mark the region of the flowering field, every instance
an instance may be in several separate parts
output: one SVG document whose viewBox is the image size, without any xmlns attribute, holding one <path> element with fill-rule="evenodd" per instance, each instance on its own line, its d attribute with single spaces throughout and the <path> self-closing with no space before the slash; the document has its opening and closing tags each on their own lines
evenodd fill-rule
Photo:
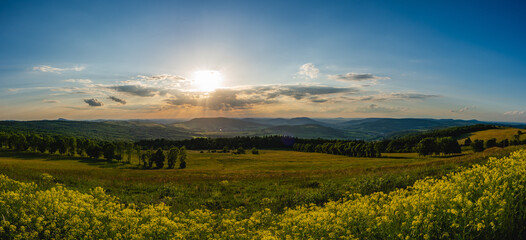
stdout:
<svg viewBox="0 0 526 240">
<path fill-rule="evenodd" d="M 216 213 L 199 209 L 174 213 L 164 204 L 137 206 L 133 204 L 125 205 L 99 188 L 95 188 L 89 193 L 83 193 L 58 185 L 46 190 L 39 190 L 36 184 L 19 182 L 0 174 L 0 239 L 42 239 L 61 238 L 76 239 L 85 238 L 142 239 L 146 238 L 159 239 L 252 239 L 322 239 L 481 239 L 512 238 L 524 236 L 526 209 L 525 203 L 526 195 L 526 150 L 520 150 L 504 158 L 491 158 L 487 163 L 447 175 L 439 179 L 429 178 L 417 181 L 414 185 L 385 194 L 381 192 L 363 196 L 352 194 L 341 200 L 328 202 L 323 206 L 307 205 L 287 210 L 283 213 L 274 213 L 267 208 L 251 213 L 248 218 L 243 208 Z M 41 178 L 52 182 L 53 176 L 44 174 Z"/>
</svg>

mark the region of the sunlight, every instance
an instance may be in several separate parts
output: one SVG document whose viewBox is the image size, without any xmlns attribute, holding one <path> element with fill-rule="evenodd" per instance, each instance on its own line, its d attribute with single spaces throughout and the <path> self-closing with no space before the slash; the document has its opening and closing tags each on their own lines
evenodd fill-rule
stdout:
<svg viewBox="0 0 526 240">
<path fill-rule="evenodd" d="M 193 73 L 193 84 L 198 90 L 206 92 L 210 92 L 215 90 L 220 87 L 223 79 L 223 75 L 218 71 L 210 70 L 200 70 Z"/>
</svg>

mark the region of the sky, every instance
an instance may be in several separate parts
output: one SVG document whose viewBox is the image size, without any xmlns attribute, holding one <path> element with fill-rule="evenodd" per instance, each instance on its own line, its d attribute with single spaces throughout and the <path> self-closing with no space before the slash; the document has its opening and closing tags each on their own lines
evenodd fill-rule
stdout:
<svg viewBox="0 0 526 240">
<path fill-rule="evenodd" d="M 0 5 L 0 120 L 71 119 L 120 119 L 226 117 L 277 117 L 356 118 L 371 117 L 475 119 L 489 121 L 526 122 L 525 92 L 526 88 L 526 30 L 526 3 L 519 1 L 208 1 L 19 1 L 1 0 Z"/>
</svg>

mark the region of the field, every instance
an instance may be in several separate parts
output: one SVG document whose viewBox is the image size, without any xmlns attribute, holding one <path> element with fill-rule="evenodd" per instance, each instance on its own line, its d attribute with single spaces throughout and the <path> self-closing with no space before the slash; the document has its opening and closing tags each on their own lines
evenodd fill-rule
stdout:
<svg viewBox="0 0 526 240">
<path fill-rule="evenodd" d="M 99 238 L 126 239 L 230 239 L 234 236 L 240 239 L 484 239 L 523 237 L 523 223 L 526 219 L 525 197 L 526 151 L 517 146 L 504 149 L 493 148 L 481 153 L 461 155 L 447 158 L 416 158 L 411 154 L 398 154 L 389 158 L 368 160 L 315 155 L 281 151 L 263 151 L 260 156 L 241 156 L 192 152 L 189 161 L 216 163 L 212 167 L 196 164 L 193 169 L 177 170 L 134 170 L 131 165 L 55 157 L 45 158 L 38 154 L 3 151 L 0 160 L 0 188 L 0 211 L 4 218 L 0 222 L 0 237 L 4 239 Z M 308 166 L 314 158 L 327 164 L 334 163 L 349 171 L 341 171 L 330 165 L 321 170 L 313 170 Z M 279 205 L 286 208 L 273 210 L 283 199 L 275 198 L 280 195 L 293 196 L 308 202 L 289 202 L 293 206 Z M 319 189 L 320 203 L 304 194 L 313 194 L 312 189 Z M 175 204 L 182 201 L 196 201 L 203 204 L 195 209 L 192 205 Z M 232 195 L 231 206 L 215 206 L 229 200 L 221 195 Z M 488 156 L 503 156 L 517 150 L 509 157 L 486 161 Z M 323 197 L 323 190 L 332 192 L 333 200 Z M 292 154 L 304 160 L 286 160 Z M 248 181 L 247 176 L 256 177 L 255 181 Z M 286 165 L 289 170 L 275 170 Z M 105 190 L 94 186 L 98 184 L 105 186 Z M 143 201 L 129 202 L 139 197 Z M 470 168 L 461 167 L 481 163 Z M 428 176 L 439 177 L 419 179 Z M 242 201 L 236 202 L 237 195 Z"/>
<path fill-rule="evenodd" d="M 514 139 L 514 135 L 517 135 L 518 131 L 521 131 L 526 133 L 526 129 L 514 128 L 499 128 L 497 129 L 493 129 L 475 132 L 463 135 L 459 138 L 459 143 L 464 143 L 465 139 L 469 137 L 471 140 L 480 139 L 478 140 L 483 140 L 485 141 L 489 139 L 496 138 L 498 142 L 499 142 L 505 139 L 510 139 L 508 140 Z M 520 136 L 520 140 L 526 140 L 526 134 Z"/>
<path fill-rule="evenodd" d="M 122 202 L 139 204 L 166 203 L 174 211 L 181 211 L 204 208 L 215 211 L 244 207 L 249 212 L 260 210 L 262 199 L 267 199 L 272 203 L 265 206 L 276 212 L 281 212 L 287 207 L 292 208 L 300 205 L 313 203 L 321 205 L 330 200 L 341 199 L 347 192 L 368 194 L 379 191 L 389 192 L 396 188 L 405 187 L 426 176 L 441 176 L 449 172 L 458 170 L 460 166 L 482 161 L 489 156 L 502 156 L 516 149 L 512 148 L 503 149 L 495 148 L 481 153 L 439 157 L 420 157 L 413 153 L 384 154 L 383 158 L 355 158 L 317 153 L 271 150 L 261 150 L 259 155 L 248 154 L 236 155 L 229 153 L 201 153 L 197 151 L 189 151 L 187 169 L 146 170 L 137 168 L 137 159 L 133 159 L 131 164 L 88 159 L 77 157 L 51 156 L 28 152 L 16 152 L 5 150 L 0 153 L 0 172 L 16 180 L 39 183 L 42 188 L 53 187 L 55 183 L 60 183 L 70 188 L 86 193 L 96 187 L 102 187 L 109 193 L 120 198 Z M 41 179 L 44 172 L 53 176 L 55 180 L 52 184 Z"/>
</svg>

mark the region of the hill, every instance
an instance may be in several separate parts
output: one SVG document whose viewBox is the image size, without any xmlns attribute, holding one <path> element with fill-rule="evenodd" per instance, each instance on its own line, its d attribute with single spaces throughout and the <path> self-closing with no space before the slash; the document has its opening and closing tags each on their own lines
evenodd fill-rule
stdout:
<svg viewBox="0 0 526 240">
<path fill-rule="evenodd" d="M 302 125 L 313 124 L 322 125 L 326 125 L 328 124 L 318 121 L 314 120 L 310 118 L 304 117 L 298 117 L 296 118 L 287 119 L 283 118 L 249 118 L 241 119 L 246 121 L 253 122 L 266 125 L 278 126 L 285 125 Z"/>
<path fill-rule="evenodd" d="M 364 132 L 376 135 L 378 138 L 383 137 L 388 137 L 396 133 L 403 132 L 414 132 L 448 127 L 473 125 L 483 123 L 476 120 L 470 120 L 468 121 L 464 120 L 442 119 L 428 119 L 406 118 L 401 119 L 385 118 L 366 118 L 368 119 L 353 120 L 341 123 L 336 126 L 342 129 L 351 130 L 357 132 Z"/>
<path fill-rule="evenodd" d="M 46 120 L 40 121 L 0 121 L 0 131 L 20 131 L 37 132 L 51 134 L 56 134 L 72 136 L 108 140 L 135 140 L 157 138 L 178 139 L 190 138 L 195 135 L 185 130 L 153 123 L 145 123 L 125 121 L 112 121 L 102 122 L 80 121 Z"/>
<path fill-rule="evenodd" d="M 339 139 L 347 139 L 349 136 L 344 133 L 343 131 L 329 127 L 317 125 L 318 124 L 306 124 L 304 125 L 280 126 L 271 127 L 264 130 L 263 132 L 266 134 L 275 135 L 275 134 L 292 136 L 300 138 L 310 138 Z"/>
<path fill-rule="evenodd" d="M 489 139 L 496 138 L 498 142 L 503 141 L 501 140 L 507 139 L 511 140 L 515 138 L 513 137 L 518 134 L 518 131 L 522 131 L 520 132 L 524 133 L 520 135 L 520 140 L 526 140 L 526 129 L 525 129 L 506 127 L 507 128 L 502 128 L 492 129 L 474 132 L 466 134 L 461 135 L 458 139 L 459 139 L 459 142 L 463 143 L 465 139 L 469 137 L 471 140 L 480 139 L 478 140 L 483 140 L 485 141 Z"/>
<path fill-rule="evenodd" d="M 192 131 L 196 131 L 201 132 L 201 131 L 208 132 L 228 132 L 247 131 L 262 130 L 268 126 L 262 124 L 238 119 L 228 118 L 218 117 L 220 118 L 196 118 L 185 122 L 172 124 L 171 126 L 179 127 L 187 129 Z"/>
</svg>

